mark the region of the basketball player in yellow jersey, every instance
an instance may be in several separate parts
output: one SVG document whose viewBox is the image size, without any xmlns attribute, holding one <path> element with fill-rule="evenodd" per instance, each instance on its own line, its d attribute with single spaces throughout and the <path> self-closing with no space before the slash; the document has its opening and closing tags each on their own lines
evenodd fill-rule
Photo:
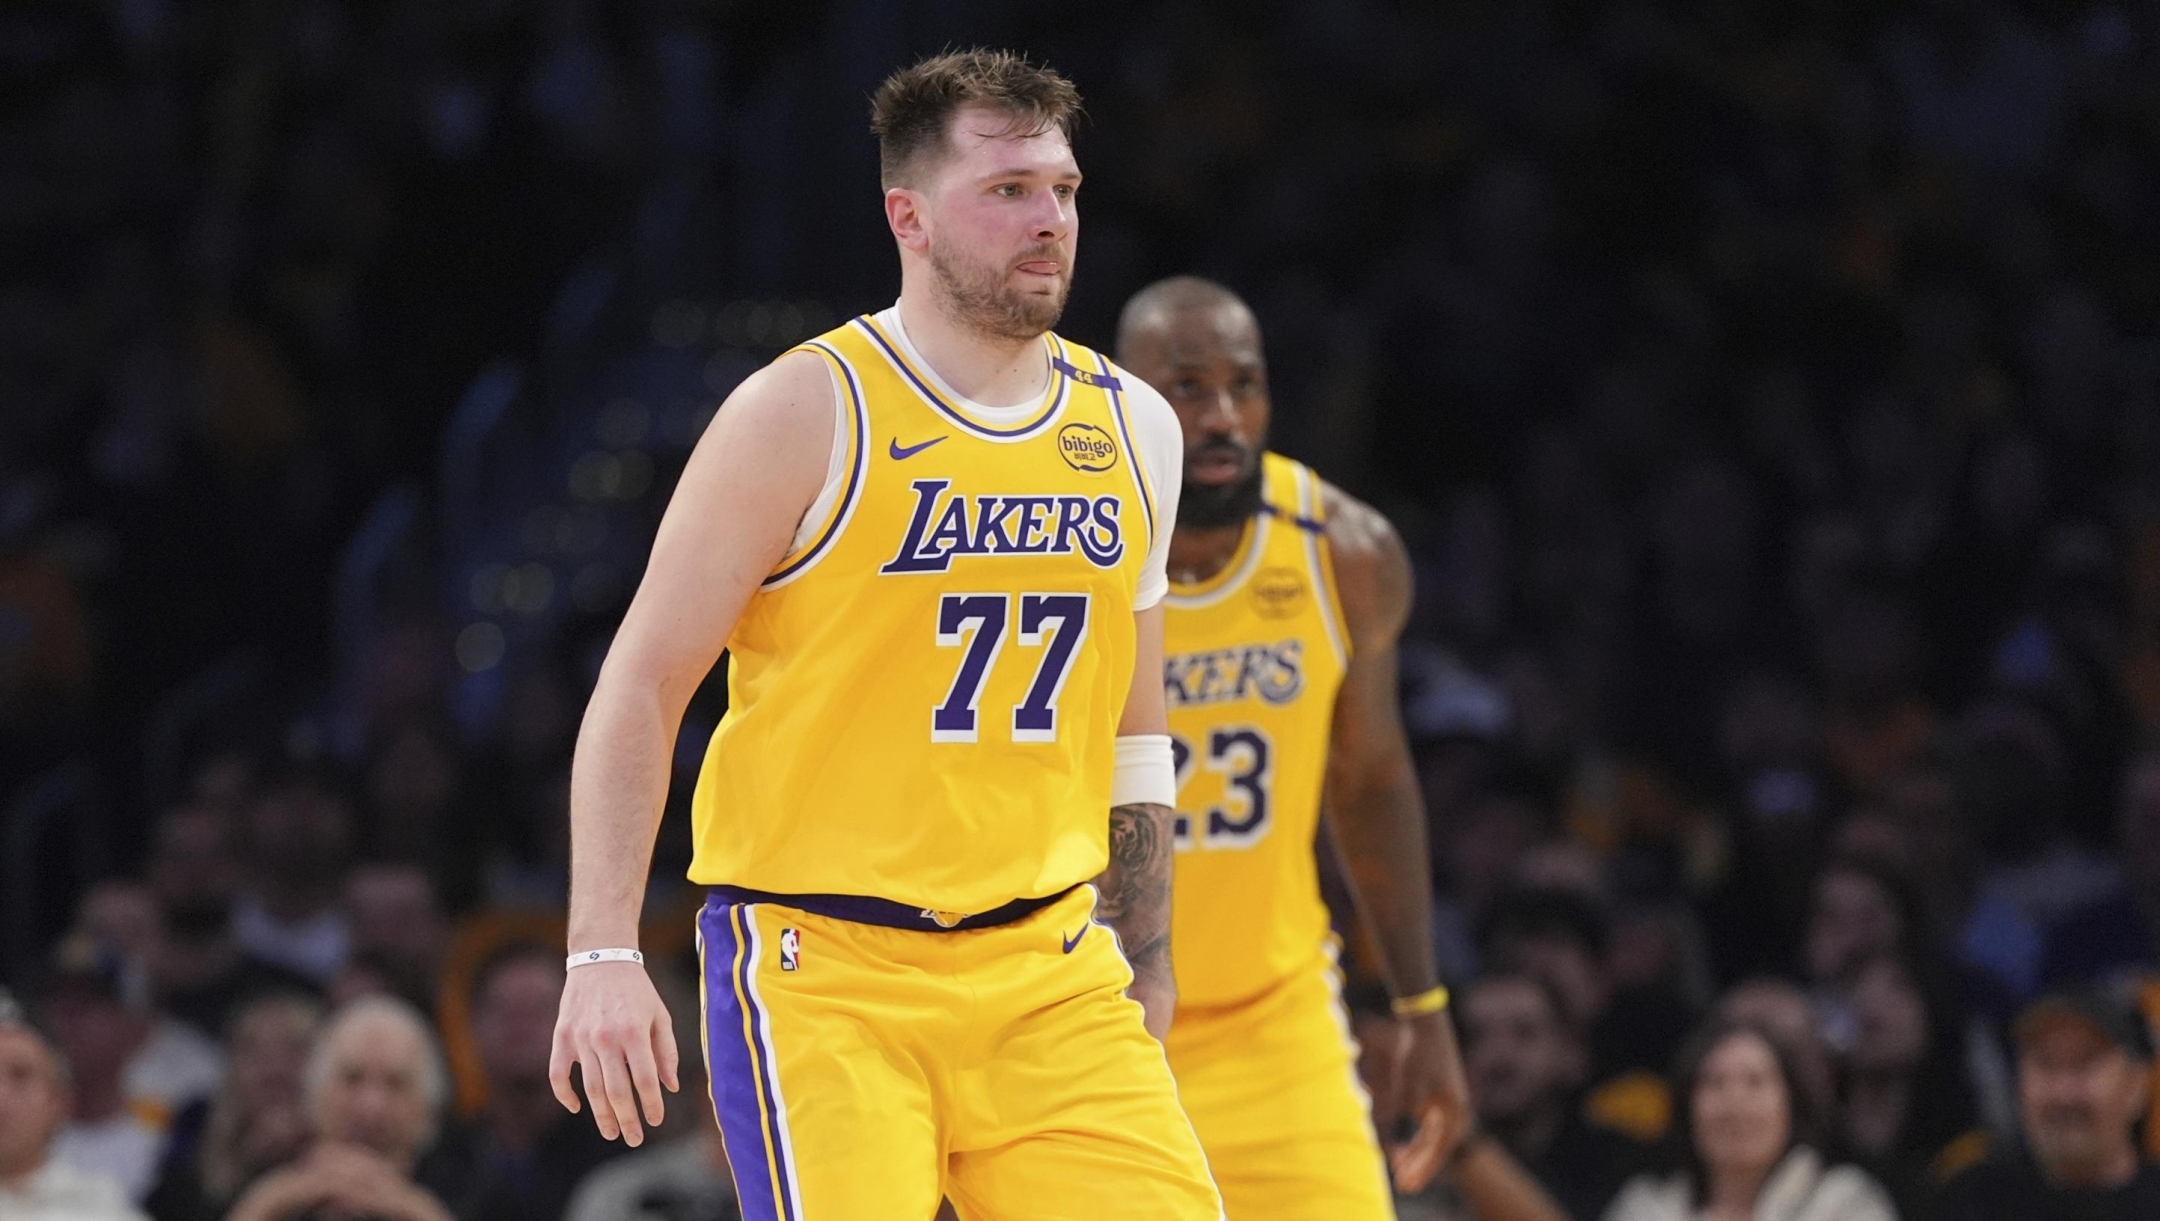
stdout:
<svg viewBox="0 0 2160 1221">
<path fill-rule="evenodd" d="M 693 881 L 711 888 L 700 919 L 705 1045 L 716 1109 L 744 1214 L 753 1221 L 928 1220 L 948 1196 L 966 1221 L 1131 1218 L 1215 1221 L 1222 1209 L 1158 1041 L 1175 1003 L 1168 949 L 1174 771 L 1160 685 L 1164 572 L 1182 462 L 1178 421 L 1159 395 L 1100 356 L 1050 334 L 1067 294 L 1076 242 L 1079 175 L 1067 137 L 1079 98 L 1066 79 L 1004 52 L 941 55 L 892 76 L 874 97 L 888 221 L 901 253 L 900 300 L 785 354 L 732 393 L 690 460 L 588 708 L 573 764 L 570 971 L 558 1024 L 553 1079 L 565 1107 L 578 1109 L 568 1072 L 579 1065 L 600 1131 L 636 1144 L 677 1076 L 667 1017 L 636 956 L 635 931 L 676 728 L 690 693 L 727 648 L 731 707 L 710 744 L 693 803 Z"/>
<path fill-rule="evenodd" d="M 1232 1221 L 1371 1221 L 1394 1216 L 1374 1120 L 1391 1135 L 1402 1117 L 1415 1117 L 1414 1133 L 1390 1149 L 1398 1184 L 1415 1192 L 1434 1174 L 1468 1122 L 1467 1090 L 1434 961 L 1424 816 L 1397 706 L 1396 645 L 1410 608 L 1411 572 L 1401 543 L 1386 519 L 1291 460 L 1266 452 L 1270 405 L 1259 329 L 1246 304 L 1219 284 L 1185 276 L 1150 285 L 1127 303 L 1118 332 L 1118 360 L 1167 396 L 1184 429 L 1186 476 L 1169 561 L 1165 686 L 1180 783 L 1174 916 L 1180 1008 L 1166 1046 Z M 1377 940 L 1399 1021 L 1399 1046 L 1377 1050 L 1391 1067 L 1369 1114 L 1337 988 L 1333 942 L 1313 854 L 1323 794 L 1358 907 Z"/>
</svg>

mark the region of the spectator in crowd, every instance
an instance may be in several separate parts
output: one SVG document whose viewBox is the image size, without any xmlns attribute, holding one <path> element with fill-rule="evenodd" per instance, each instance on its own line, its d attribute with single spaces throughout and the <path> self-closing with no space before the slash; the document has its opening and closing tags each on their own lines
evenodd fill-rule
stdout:
<svg viewBox="0 0 2160 1221">
<path fill-rule="evenodd" d="M 577 1185 L 593 1169 L 626 1149 L 601 1137 L 587 1116 L 568 1114 L 554 1096 L 549 1077 L 556 1018 L 566 972 L 561 949 L 532 942 L 511 942 L 482 963 L 473 976 L 472 1024 L 486 1084 L 486 1107 L 468 1126 L 450 1135 L 438 1157 L 447 1197 L 460 1221 L 555 1221 Z"/>
<path fill-rule="evenodd" d="M 105 948 L 83 933 L 62 940 L 42 999 L 45 1019 L 73 1070 L 73 1111 L 55 1146 L 55 1156 L 75 1166 L 119 1182 L 132 1200 L 141 1201 L 155 1182 L 175 1112 L 214 1087 L 218 1070 L 214 1051 L 203 1061 L 191 1040 L 158 1040 L 161 1023 L 151 1004 L 149 979 L 141 966 Z"/>
<path fill-rule="evenodd" d="M 1522 1164 L 1572 1218 L 1598 1218 L 1630 1175 L 1644 1162 L 1647 1146 L 1584 1117 L 1580 1096 L 1588 1049 L 1567 1018 L 1557 993 L 1532 975 L 1491 972 L 1466 987 L 1459 1002 L 1465 1066 L 1480 1128 Z"/>
<path fill-rule="evenodd" d="M 1717 1002 L 1714 1014 L 1724 1022 L 1766 1030 L 1791 1057 L 1798 1088 L 1808 1114 L 1833 1115 L 1837 1102 L 1837 1067 L 1824 1039 L 1807 991 L 1788 980 L 1767 976 L 1746 980 L 1727 991 Z"/>
<path fill-rule="evenodd" d="M 2160 1214 L 2160 1166 L 2141 1159 L 2134 1130 L 2150 1098 L 2153 1049 L 2150 1030 L 2126 998 L 2103 990 L 2048 995 L 2030 1006 L 2016 1021 L 2018 1094 L 2026 1138 L 2023 1150 L 2004 1150 L 1953 1179 L 1945 1188 L 1936 1211 L 1939 1221 L 2145 1221 Z"/>
<path fill-rule="evenodd" d="M 132 962 L 153 964 L 161 951 L 163 939 L 162 920 L 154 894 L 143 884 L 122 878 L 108 878 L 92 885 L 81 895 L 70 932 L 85 935 L 99 945 Z"/>
<path fill-rule="evenodd" d="M 678 1102 L 671 1100 L 663 1126 L 655 1130 L 659 1143 L 638 1149 L 593 1170 L 577 1186 L 564 1213 L 565 1221 L 739 1221 L 740 1212 L 701 1054 L 685 1054 L 681 1068 L 682 1091 Z M 688 971 L 671 969 L 664 961 L 647 960 L 656 985 L 672 1016 L 678 1048 L 699 1048 L 700 1006 L 692 962 Z"/>
<path fill-rule="evenodd" d="M 233 1204 L 226 1221 L 290 1221 L 321 1216 L 355 1216 L 387 1221 L 451 1221 L 452 1215 L 435 1193 L 416 1181 L 423 1156 L 436 1138 L 447 1090 L 446 1074 L 432 1030 L 412 1006 L 391 998 L 373 996 L 336 1012 L 319 1036 L 305 1067 L 305 1090 L 316 1143 L 298 1160 L 262 1176 Z"/>
<path fill-rule="evenodd" d="M 304 1090 L 305 1068 L 323 1019 L 321 1003 L 301 992 L 261 993 L 235 1013 L 227 1039 L 225 1077 L 216 1097 L 175 1125 L 175 1145 L 145 1206 L 157 1221 L 216 1221 L 255 1179 L 301 1155 L 312 1137 Z"/>
<path fill-rule="evenodd" d="M 1662 1138 L 1672 1115 L 1672 1096 L 1660 1074 L 1645 1067 L 1646 1053 L 1636 1015 L 1615 1008 L 1607 954 L 1606 920 L 1592 901 L 1575 891 L 1550 887 L 1520 887 L 1496 900 L 1480 932 L 1480 955 L 1488 970 L 1526 974 L 1543 981 L 1563 1003 L 1569 1025 L 1582 1032 L 1589 1051 L 1585 1072 L 1587 1112 L 1592 1121 L 1645 1142 Z"/>
<path fill-rule="evenodd" d="M 437 978 L 449 940 L 449 929 L 434 879 L 424 868 L 414 864 L 385 862 L 357 866 L 347 878 L 345 905 L 350 920 L 352 960 L 368 962 L 381 976 L 387 990 L 425 1011 L 432 1011 Z"/>
<path fill-rule="evenodd" d="M 234 930 L 241 949 L 256 959 L 297 973 L 319 985 L 327 984 L 344 964 L 351 948 L 350 922 L 342 907 L 342 882 L 353 829 L 351 804 L 340 781 L 326 768 L 295 767 L 269 785 L 247 805 L 243 817 L 247 883 L 234 908 Z"/>
<path fill-rule="evenodd" d="M 1927 984 L 1926 966 L 1915 957 L 1878 953 L 1855 971 L 1849 997 L 1853 1039 L 1843 1054 L 1842 1088 L 1834 1126 L 1838 1146 L 1887 1187 L 1903 1215 L 1916 1217 L 1946 1175 L 1986 1149 L 1987 1134 L 1977 1128 L 1973 1093 L 1961 1055 L 1963 1030 L 1944 989 Z"/>
<path fill-rule="evenodd" d="M 78 954 L 103 952 L 125 967 L 122 978 L 143 985 L 131 999 L 142 1007 L 148 1027 L 141 1043 L 127 1060 L 122 1088 L 131 1108 L 165 1120 L 208 1096 L 217 1086 L 222 1069 L 219 1049 L 211 1037 L 169 1013 L 156 993 L 154 964 L 164 952 L 164 932 L 156 901 L 147 887 L 133 881 L 111 880 L 94 886 L 84 897 L 70 941 Z"/>
<path fill-rule="evenodd" d="M 51 1154 L 54 1140 L 70 1109 L 68 1072 L 57 1048 L 31 1026 L 14 998 L 0 992 L 0 1217 L 12 1221 L 143 1221 L 117 1182 L 73 1167 Z"/>
<path fill-rule="evenodd" d="M 1894 1221 L 1897 1215 L 1885 1191 L 1858 1168 L 1827 1164 L 1816 1116 L 1810 1113 L 1791 1058 L 1766 1031 L 1713 1018 L 1685 1047 L 1673 1081 L 1680 1101 L 1674 1141 L 1684 1167 L 1670 1176 L 1642 1176 L 1630 1181 L 1606 1214 L 1606 1221 Z"/>
<path fill-rule="evenodd" d="M 1859 1037 L 1856 980 L 1862 967 L 1889 956 L 1920 972 L 1930 994 L 1930 1018 L 1941 1023 L 1935 1037 L 1941 1046 L 1932 1071 L 1954 1072 L 1972 1087 L 1949 1101 L 1999 1132 L 2012 1128 L 2007 1059 L 2000 1046 L 1998 1026 L 1986 1016 L 2002 1007 L 2008 995 L 1988 971 L 1954 963 L 1942 971 L 1923 967 L 1923 963 L 1952 956 L 1932 938 L 1920 892 L 1893 865 L 1859 856 L 1833 858 L 1817 876 L 1804 942 L 1802 968 L 1820 1029 L 1834 1056 L 1846 1057 Z"/>
<path fill-rule="evenodd" d="M 1817 990 L 1834 992 L 1848 984 L 1862 964 L 1882 954 L 1899 954 L 1922 937 L 1917 894 L 1887 867 L 1851 857 L 1831 861 L 1816 876 L 1802 945 L 1804 978 Z M 1842 998 L 1818 998 L 1817 1004 L 1832 1011 L 1829 1028 L 1832 1046 L 1848 1045 L 1852 1034 L 1850 1014 L 1835 1012 Z"/>
<path fill-rule="evenodd" d="M 163 1007 L 213 1037 L 224 1033 L 235 1007 L 258 992 L 314 986 L 308 977 L 245 955 L 233 933 L 233 913 L 238 875 L 226 815 L 208 804 L 179 805 L 157 820 L 145 875 L 162 917 L 163 933 L 151 970 Z"/>
</svg>

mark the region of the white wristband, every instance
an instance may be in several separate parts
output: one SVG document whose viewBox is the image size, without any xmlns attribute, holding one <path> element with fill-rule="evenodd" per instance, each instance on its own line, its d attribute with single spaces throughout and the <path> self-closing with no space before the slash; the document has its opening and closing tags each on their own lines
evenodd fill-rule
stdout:
<svg viewBox="0 0 2160 1221">
<path fill-rule="evenodd" d="M 1175 808 L 1177 791 L 1174 759 L 1170 736 L 1166 734 L 1119 735 L 1115 741 L 1115 765 L 1111 794 L 1111 806 L 1147 803 Z"/>
<path fill-rule="evenodd" d="M 605 948 L 585 951 L 569 955 L 566 964 L 566 969 L 606 962 L 628 962 L 636 964 L 643 964 L 643 955 L 639 950 L 623 948 Z"/>
</svg>

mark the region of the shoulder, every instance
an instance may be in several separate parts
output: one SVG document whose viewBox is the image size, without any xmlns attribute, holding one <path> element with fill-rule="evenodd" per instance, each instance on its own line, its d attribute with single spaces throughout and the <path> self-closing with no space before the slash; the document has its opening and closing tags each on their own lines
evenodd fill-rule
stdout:
<svg viewBox="0 0 2160 1221">
<path fill-rule="evenodd" d="M 1810 1198 L 1810 1207 L 1804 1215 L 1810 1218 L 1820 1217 L 1827 1221 L 1892 1221 L 1896 1214 L 1887 1192 L 1874 1178 L 1856 1166 L 1844 1164 L 1831 1167 L 1822 1173 Z"/>
<path fill-rule="evenodd" d="M 1159 391 L 1141 378 L 1105 359 L 1116 393 L 1135 435 L 1135 443 L 1142 446 L 1168 444 L 1177 452 L 1182 453 L 1182 432 L 1174 410 Z"/>
<path fill-rule="evenodd" d="M 1604 1221 L 1684 1221 L 1690 1210 L 1688 1193 L 1684 1179 L 1677 1176 L 1665 1177 L 1644 1174 L 1630 1179 L 1603 1215 Z"/>
<path fill-rule="evenodd" d="M 721 410 L 731 414 L 754 413 L 762 418 L 824 420 L 835 399 L 834 373 L 826 358 L 808 349 L 797 348 L 781 355 L 743 380 L 726 398 Z"/>
<path fill-rule="evenodd" d="M 842 437 L 834 415 L 837 396 L 833 371 L 824 357 L 801 348 L 784 354 L 748 377 L 725 398 L 694 451 L 684 477 L 684 486 L 721 488 L 750 470 L 758 473 L 761 485 L 770 489 L 799 490 L 805 507 L 822 483 Z"/>
<path fill-rule="evenodd" d="M 1412 571 L 1407 551 L 1395 527 L 1380 511 L 1315 475 L 1318 481 L 1323 531 L 1344 616 L 1353 637 L 1366 637 L 1377 631 L 1398 633 L 1407 620 L 1413 591 Z"/>
<path fill-rule="evenodd" d="M 29 1180 L 29 1193 L 38 1203 L 90 1221 L 140 1221 L 141 1214 L 133 1209 L 121 1187 L 109 1178 L 84 1172 L 56 1159 L 50 1161 Z"/>
<path fill-rule="evenodd" d="M 1312 477 L 1318 483 L 1324 534 L 1337 560 L 1354 559 L 1370 562 L 1382 561 L 1390 555 L 1406 555 L 1400 537 L 1390 521 L 1380 511 L 1319 476 L 1316 471 Z"/>
<path fill-rule="evenodd" d="M 1183 432 L 1174 410 L 1160 392 L 1138 377 L 1104 358 L 1103 362 L 1115 382 L 1115 393 L 1131 435 L 1129 441 L 1164 517 L 1173 520 L 1176 501 L 1181 492 L 1183 469 Z M 1166 528 L 1160 536 L 1166 539 L 1169 532 Z"/>
</svg>

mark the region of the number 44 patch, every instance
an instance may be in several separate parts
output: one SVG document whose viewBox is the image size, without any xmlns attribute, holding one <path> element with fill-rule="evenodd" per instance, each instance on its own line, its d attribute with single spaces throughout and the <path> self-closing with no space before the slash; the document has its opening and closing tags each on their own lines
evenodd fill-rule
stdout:
<svg viewBox="0 0 2160 1221">
<path fill-rule="evenodd" d="M 779 941 L 781 970 L 794 971 L 799 970 L 800 940 L 797 930 L 793 928 L 785 928 L 781 930 Z"/>
</svg>

